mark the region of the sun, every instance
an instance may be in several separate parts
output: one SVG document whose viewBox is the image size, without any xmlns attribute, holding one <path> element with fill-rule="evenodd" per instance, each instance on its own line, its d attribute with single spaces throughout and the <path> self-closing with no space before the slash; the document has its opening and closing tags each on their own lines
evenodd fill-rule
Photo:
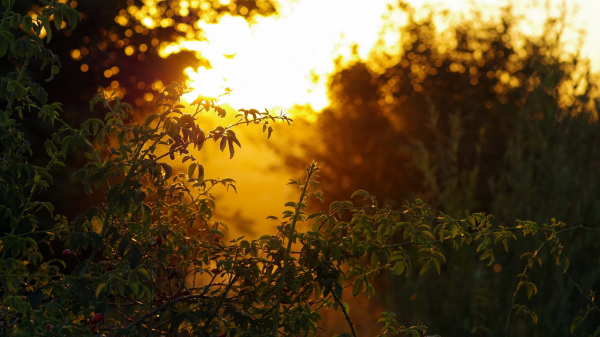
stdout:
<svg viewBox="0 0 600 337">
<path fill-rule="evenodd" d="M 365 58 L 376 42 L 382 24 L 380 14 L 387 3 L 383 1 L 367 5 L 357 0 L 334 0 L 325 2 L 316 0 L 292 1 L 279 1 L 278 15 L 258 16 L 249 22 L 242 17 L 224 13 L 213 24 L 201 19 L 187 24 L 173 23 L 175 29 L 186 34 L 173 41 L 165 41 L 160 44 L 158 52 L 161 58 L 184 51 L 196 52 L 200 64 L 194 68 L 186 68 L 184 72 L 188 79 L 185 83 L 193 90 L 183 98 L 192 100 L 199 95 L 217 97 L 228 87 L 234 90 L 235 94 L 222 97 L 220 101 L 236 108 L 257 108 L 282 109 L 289 112 L 294 106 L 310 106 L 313 111 L 319 111 L 329 105 L 327 93 L 328 76 L 336 70 L 335 58 L 349 58 L 358 45 L 359 55 Z M 152 22 L 151 27 L 162 24 L 158 18 Z M 146 9 L 145 14 L 150 18 L 150 9 Z M 358 12 L 356 6 L 365 7 Z M 147 25 L 143 17 L 140 22 Z M 137 11 L 137 17 L 142 17 Z"/>
</svg>

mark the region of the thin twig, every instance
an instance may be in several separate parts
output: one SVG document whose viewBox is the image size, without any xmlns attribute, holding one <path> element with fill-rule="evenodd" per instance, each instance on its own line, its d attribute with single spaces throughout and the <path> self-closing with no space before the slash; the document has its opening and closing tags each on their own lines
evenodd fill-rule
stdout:
<svg viewBox="0 0 600 337">
<path fill-rule="evenodd" d="M 354 337 L 357 337 L 352 321 L 347 312 L 344 305 L 343 304 L 334 293 L 332 290 L 332 295 L 335 300 L 340 306 L 342 310 L 351 329 L 352 333 Z"/>
</svg>

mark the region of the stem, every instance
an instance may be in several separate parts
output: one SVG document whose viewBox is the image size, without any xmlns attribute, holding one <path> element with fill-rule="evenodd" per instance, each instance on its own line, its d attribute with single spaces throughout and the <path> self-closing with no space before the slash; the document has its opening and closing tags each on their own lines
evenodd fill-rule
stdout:
<svg viewBox="0 0 600 337">
<path fill-rule="evenodd" d="M 20 71 L 16 81 L 19 83 L 29 63 L 31 57 L 31 53 L 27 53 L 26 59 Z M 7 106 L 7 110 L 11 110 L 12 105 L 14 100 L 16 89 L 13 89 Z"/>
<path fill-rule="evenodd" d="M 83 138 L 85 142 L 93 151 L 94 156 L 98 163 L 102 165 L 102 162 L 97 153 L 94 146 L 88 139 L 84 138 Z M 68 128 L 71 132 L 76 133 L 77 131 L 65 122 L 60 118 L 58 118 L 54 120 L 56 120 L 60 122 L 63 125 Z M 108 183 L 106 180 L 107 188 L 110 188 L 110 185 Z"/>
<path fill-rule="evenodd" d="M 279 311 L 281 303 L 281 299 L 283 290 L 283 286 L 285 283 L 286 274 L 289 264 L 289 258 L 294 238 L 295 225 L 299 217 L 300 208 L 300 204 L 304 201 L 306 194 L 307 189 L 311 179 L 312 174 L 315 173 L 316 165 L 313 161 L 313 163 L 308 171 L 307 177 L 303 187 L 302 186 L 301 195 L 299 201 L 295 207 L 295 212 L 292 220 L 290 232 L 288 239 L 288 246 L 286 250 L 286 254 L 284 257 L 284 264 L 281 276 L 280 281 L 277 288 L 277 296 L 275 308 L 275 316 L 272 325 L 272 330 L 271 335 L 276 337 L 279 320 Z"/>
<path fill-rule="evenodd" d="M 31 190 L 30 194 L 21 212 L 18 217 L 15 225 L 11 230 L 10 234 L 9 235 L 13 236 L 16 229 L 18 224 L 22 218 L 27 209 L 28 206 L 35 192 L 35 191 L 37 184 L 34 184 L 34 185 Z M 0 260 L 4 260 L 6 256 L 8 249 L 3 249 L 2 255 L 0 259 Z"/>
<path fill-rule="evenodd" d="M 579 284 L 575 282 L 565 268 L 563 268 L 563 271 L 567 276 L 570 282 L 577 288 L 579 292 L 585 296 L 588 301 L 592 304 L 593 308 L 599 312 L 600 312 L 600 310 L 598 307 L 590 297 L 584 293 Z"/>
<path fill-rule="evenodd" d="M 87 260 L 85 265 L 77 276 L 81 277 L 87 272 L 92 262 L 99 250 L 101 246 L 95 246 L 90 256 Z M 105 217 L 102 229 L 100 235 L 100 236 L 103 241 L 105 232 L 108 226 L 108 221 L 112 214 L 112 205 L 110 205 L 107 213 Z M 60 299 L 59 302 L 61 305 L 73 289 L 73 285 L 72 283 Z"/>
<path fill-rule="evenodd" d="M 512 298 L 505 326 L 504 336 L 507 337 L 508 335 L 509 329 L 510 319 L 512 315 L 513 308 L 515 304 L 516 298 L 516 296 L 520 288 L 518 285 L 517 288 Z M 528 269 L 529 269 L 529 265 L 526 265 L 522 274 L 524 275 L 519 279 L 519 284 L 528 278 L 526 274 Z M 536 250 L 534 255 L 537 255 L 542 248 L 548 241 L 544 241 L 537 250 Z"/>
<path fill-rule="evenodd" d="M 6 22 L 8 16 L 16 0 L 11 0 L 8 5 L 6 11 L 3 16 L 2 20 L 0 24 L 0 31 L 3 30 L 4 30 L 4 26 Z"/>
<path fill-rule="evenodd" d="M 133 322 L 124 328 L 129 329 L 141 323 L 148 318 L 161 311 L 166 309 L 170 305 L 175 304 L 179 302 L 203 298 L 208 298 L 205 294 L 200 295 L 192 295 L 184 297 L 177 298 L 165 303 L 158 307 L 150 311 Z"/>
<path fill-rule="evenodd" d="M 222 296 L 221 297 L 213 315 L 211 317 L 205 324 L 201 333 L 200 336 L 204 336 L 205 333 L 213 319 L 218 315 L 218 312 L 222 305 L 224 300 L 228 293 L 231 287 L 239 275 L 235 275 L 224 291 Z"/>
<path fill-rule="evenodd" d="M 38 234 L 47 233 L 55 231 L 65 230 L 73 228 L 73 226 L 65 226 L 67 227 L 54 228 L 46 230 L 33 231 L 24 233 L 23 234 L 15 235 L 15 237 L 20 237 L 33 234 Z"/>
<path fill-rule="evenodd" d="M 14 227 L 11 229 L 10 236 L 14 235 L 14 231 L 15 232 L 19 222 L 20 222 L 28 208 L 28 206 L 30 203 L 37 187 L 37 180 L 32 187 L 30 194 L 21 212 L 18 217 Z M 3 249 L 2 255 L 0 258 L 0 260 L 4 260 L 6 256 L 6 254 L 8 250 L 7 249 Z M 51 166 L 52 162 L 51 160 L 46 166 L 45 169 L 47 169 Z M 30 233 L 25 233 L 28 234 Z M 21 236 L 23 235 L 18 235 Z"/>
<path fill-rule="evenodd" d="M 354 337 L 357 337 L 357 335 L 353 326 L 353 324 L 344 306 L 340 300 L 338 298 L 332 291 L 332 295 L 335 300 L 340 306 L 342 310 L 351 329 L 352 333 Z"/>
</svg>

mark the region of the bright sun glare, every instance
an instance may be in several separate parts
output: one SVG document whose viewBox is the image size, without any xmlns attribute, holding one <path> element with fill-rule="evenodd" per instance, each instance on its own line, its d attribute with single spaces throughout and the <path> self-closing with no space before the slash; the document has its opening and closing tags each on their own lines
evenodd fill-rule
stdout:
<svg viewBox="0 0 600 337">
<path fill-rule="evenodd" d="M 217 97 L 226 87 L 235 90 L 235 94 L 223 98 L 222 102 L 237 108 L 254 107 L 282 108 L 286 111 L 295 105 L 309 105 L 317 112 L 328 105 L 326 85 L 327 75 L 334 71 L 335 65 L 334 60 L 339 56 L 350 58 L 352 45 L 358 45 L 358 55 L 365 58 L 376 42 L 382 26 L 381 16 L 388 4 L 383 0 L 367 4 L 360 0 L 305 0 L 301 1 L 279 1 L 278 6 L 279 15 L 263 17 L 257 16 L 255 22 L 248 22 L 242 17 L 225 14 L 215 23 L 210 24 L 202 19 L 190 25 L 177 26 L 177 30 L 193 32 L 176 41 L 162 43 L 159 47 L 159 56 L 164 57 L 183 51 L 194 51 L 200 57 L 209 61 L 210 65 L 184 69 L 189 79 L 187 84 L 195 90 L 184 98 L 192 100 L 199 95 Z M 150 29 L 161 22 L 152 20 L 149 12 L 156 1 L 145 0 L 148 9 L 134 12 L 141 23 Z M 197 1 L 182 1 L 183 7 L 199 5 Z M 139 12 L 146 13 L 147 17 L 140 17 Z M 221 5 L 227 5 L 229 1 L 221 1 Z M 193 34 L 197 31 L 203 34 Z"/>
</svg>

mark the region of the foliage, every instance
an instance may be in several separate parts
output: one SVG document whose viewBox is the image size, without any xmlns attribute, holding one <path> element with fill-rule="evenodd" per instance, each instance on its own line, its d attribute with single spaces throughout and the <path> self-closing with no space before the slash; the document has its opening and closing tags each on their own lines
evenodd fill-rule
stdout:
<svg viewBox="0 0 600 337">
<path fill-rule="evenodd" d="M 266 234 L 253 241 L 241 237 L 226 242 L 227 225 L 211 220 L 216 201 L 210 192 L 218 185 L 236 190 L 233 179 L 210 179 L 192 151 L 201 151 L 207 141 L 218 142 L 220 150 L 235 155 L 235 146 L 242 147 L 233 129 L 242 125 L 260 125 L 270 138 L 272 122 L 292 122 L 286 115 L 241 109 L 236 122 L 206 132 L 196 124 L 198 115 L 212 111 L 222 118 L 228 112 L 217 104 L 219 98 L 199 97 L 187 108 L 180 99 L 186 88 L 174 82 L 158 96 L 154 112 L 141 123 L 129 123 L 133 110 L 130 105 L 100 90 L 90 103 L 90 110 L 100 104 L 106 113 L 104 119 L 90 118 L 75 129 L 62 120 L 60 103 L 48 103 L 44 90 L 25 74 L 31 59 L 38 58 L 52 67 L 51 75 L 58 75 L 60 64 L 40 38 L 43 26 L 50 41 L 52 16 L 56 30 L 62 28 L 61 17 L 74 29 L 80 17 L 76 10 L 61 3 L 42 2 L 46 7 L 38 18 L 21 17 L 10 11 L 16 0 L 11 0 L 3 17 L 0 33 L 12 57 L 25 60 L 19 70 L 2 78 L 2 94 L 8 103 L 0 116 L 1 165 L 0 206 L 12 229 L 1 237 L 0 292 L 1 334 L 17 336 L 54 335 L 151 335 L 155 333 L 198 336 L 311 335 L 318 333 L 319 311 L 328 308 L 342 312 L 353 335 L 357 337 L 342 290 L 351 286 L 354 297 L 364 291 L 370 298 L 374 293 L 373 278 L 384 270 L 407 276 L 416 265 L 421 275 L 432 269 L 439 274 L 445 260 L 444 245 L 457 249 L 476 243 L 479 258 L 491 265 L 494 261 L 493 243 L 507 245 L 520 235 L 546 235 L 540 248 L 521 257 L 528 259 L 506 320 L 507 332 L 512 314 L 524 314 L 536 323 L 537 315 L 515 299 L 521 289 L 529 298 L 538 291 L 528 274 L 540 260 L 539 250 L 548 246 L 556 263 L 568 276 L 569 259 L 564 255 L 560 234 L 580 229 L 599 231 L 585 226 L 566 227 L 559 221 L 546 226 L 523 220 L 515 227 L 492 226 L 491 216 L 476 212 L 461 219 L 435 212 L 419 200 L 400 211 L 380 206 L 376 198 L 362 189 L 352 195 L 363 199 L 358 207 L 349 201 L 333 202 L 328 211 L 307 214 L 309 198 L 324 201 L 317 183 L 318 166 L 313 162 L 306 170 L 306 178 L 289 181 L 300 189 L 298 200 L 286 203 L 281 217 L 268 217 L 278 223 L 276 235 Z M 40 190 L 48 189 L 52 183 L 52 170 L 60 167 L 68 154 L 84 148 L 86 162 L 72 177 L 88 193 L 106 190 L 104 201 L 71 220 L 56 214 L 53 228 L 41 228 L 36 220 L 39 212 L 54 212 L 53 204 L 36 200 Z M 46 142 L 47 164 L 43 167 L 29 163 L 31 152 L 17 120 L 32 112 L 57 129 Z M 396 335 L 419 336 L 427 331 L 425 325 L 401 326 L 391 313 L 381 313 L 381 336 Z M 573 324 L 571 331 L 584 319 L 600 310 L 576 282 L 576 286 L 591 304 Z M 62 255 L 42 256 L 41 246 L 63 244 Z M 170 163 L 176 159 L 188 164 L 186 173 L 174 172 Z M 76 267 L 67 274 L 64 260 L 76 258 Z M 311 229 L 304 232 L 297 230 L 300 222 L 310 223 Z M 394 235 L 403 237 L 402 243 L 389 243 Z M 26 38 L 14 38 L 17 32 Z"/>
<path fill-rule="evenodd" d="M 494 224 L 509 226 L 517 219 L 529 219 L 539 223 L 548 223 L 554 218 L 572 224 L 597 224 L 600 220 L 597 201 L 600 197 L 596 172 L 598 157 L 597 86 L 588 61 L 577 54 L 566 54 L 563 33 L 568 24 L 564 16 L 548 18 L 540 35 L 528 36 L 518 30 L 520 20 L 509 7 L 497 14 L 477 9 L 458 20 L 448 19 L 440 12 L 418 12 L 407 6 L 403 9 L 409 23 L 400 27 L 390 24 L 391 33 L 400 33 L 396 53 L 377 51 L 366 61 L 347 62 L 332 76 L 329 88 L 331 106 L 318 115 L 318 121 L 307 126 L 316 131 L 305 143 L 295 137 L 287 146 L 298 144 L 299 151 L 281 151 L 291 167 L 300 168 L 306 160 L 315 158 L 322 166 L 323 193 L 326 198 L 340 199 L 358 188 L 366 188 L 394 207 L 419 196 L 450 216 L 460 216 L 468 209 L 495 213 Z M 523 269 L 515 262 L 523 252 L 522 247 L 541 245 L 542 239 L 530 238 L 509 253 L 497 256 L 495 269 L 486 269 L 473 261 L 471 252 L 443 251 L 455 267 L 443 269 L 443 277 L 424 281 L 416 277 L 401 280 L 391 274 L 379 284 L 403 284 L 381 297 L 380 302 L 406 320 L 418 318 L 427 321 L 430 329 L 444 335 L 500 335 L 504 328 L 504 319 L 497 312 L 508 310 L 516 282 L 513 276 Z M 574 316 L 565 314 L 567 308 L 577 311 L 586 302 L 571 300 L 574 289 L 551 265 L 543 264 L 536 273 L 540 278 L 540 300 L 534 300 L 530 306 L 540 313 L 540 325 L 534 328 L 519 323 L 517 335 L 565 335 Z M 564 235 L 571 259 L 579 262 L 570 267 L 587 289 L 598 289 L 600 275 L 591 267 L 598 263 L 590 252 L 600 248 L 595 236 L 572 232 Z M 439 21 L 450 22 L 450 27 L 442 32 L 434 23 Z"/>
</svg>

